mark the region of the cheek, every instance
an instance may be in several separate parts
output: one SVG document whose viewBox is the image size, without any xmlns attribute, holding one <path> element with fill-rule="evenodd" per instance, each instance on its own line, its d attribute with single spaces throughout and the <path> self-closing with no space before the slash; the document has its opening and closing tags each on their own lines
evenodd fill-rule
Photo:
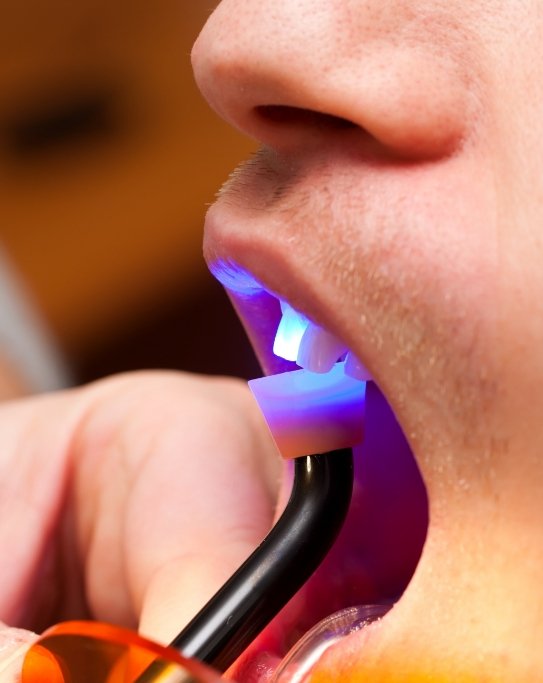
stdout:
<svg viewBox="0 0 543 683">
<path fill-rule="evenodd" d="M 492 179 L 481 174 L 481 164 L 464 159 L 454 159 L 442 164 L 411 169 L 404 167 L 375 178 L 380 187 L 372 196 L 371 190 L 351 215 L 352 221 L 342 230 L 342 239 L 334 239 L 336 269 L 342 268 L 341 285 L 344 294 L 339 314 L 348 340 L 360 349 L 363 358 L 385 390 L 387 384 L 394 381 L 417 387 L 438 381 L 447 382 L 451 391 L 468 382 L 479 383 L 484 376 L 493 377 L 498 369 L 498 319 L 503 314 L 497 282 L 501 272 L 499 233 L 496 224 Z M 387 357 L 386 368 L 380 360 Z M 391 395 L 397 395 L 397 385 Z"/>
<path fill-rule="evenodd" d="M 384 168 L 350 194 L 350 204 L 330 202 L 335 217 L 348 216 L 348 222 L 336 220 L 334 236 L 326 235 L 323 226 L 317 240 L 320 265 L 312 270 L 327 274 L 317 285 L 335 299 L 335 327 L 348 345 L 360 355 L 398 416 L 429 488 L 435 493 L 447 481 L 461 482 L 474 477 L 474 465 L 487 453 L 489 438 L 500 438 L 504 431 L 507 405 L 503 374 L 504 360 L 511 349 L 503 331 L 503 320 L 507 317 L 505 291 L 498 284 L 503 275 L 503 242 L 497 218 L 494 178 L 484 169 L 492 166 L 480 159 L 464 157 L 422 167 Z M 454 497 L 456 489 L 447 492 L 447 499 Z"/>
</svg>

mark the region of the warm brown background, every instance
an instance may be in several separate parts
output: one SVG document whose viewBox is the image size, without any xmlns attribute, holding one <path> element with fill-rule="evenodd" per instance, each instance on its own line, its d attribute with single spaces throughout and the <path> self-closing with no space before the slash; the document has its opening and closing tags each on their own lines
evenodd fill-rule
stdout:
<svg viewBox="0 0 543 683">
<path fill-rule="evenodd" d="M 0 238 L 25 278 L 52 329 L 82 380 L 118 370 L 149 366 L 177 367 L 212 372 L 255 373 L 255 364 L 220 289 L 210 280 L 201 257 L 201 229 L 206 205 L 231 169 L 252 150 L 252 145 L 220 122 L 199 97 L 191 77 L 189 48 L 214 4 L 198 0 L 27 0 L 22 3 L 0 3 Z"/>
</svg>

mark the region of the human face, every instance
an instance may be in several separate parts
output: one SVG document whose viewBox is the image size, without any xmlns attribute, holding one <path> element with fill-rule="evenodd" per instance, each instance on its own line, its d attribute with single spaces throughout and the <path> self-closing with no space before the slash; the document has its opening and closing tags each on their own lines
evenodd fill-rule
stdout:
<svg viewBox="0 0 543 683">
<path fill-rule="evenodd" d="M 207 218 L 204 251 L 212 269 L 223 275 L 267 371 L 275 370 L 269 347 L 278 315 L 268 293 L 285 300 L 346 343 L 364 362 L 393 410 L 412 449 L 427 490 L 430 519 L 424 548 L 414 576 L 398 603 L 379 625 L 359 633 L 329 652 L 314 670 L 315 680 L 427 681 L 531 681 L 543 679 L 543 559 L 541 497 L 543 490 L 543 424 L 539 411 L 543 398 L 543 287 L 541 211 L 543 204 L 543 59 L 543 12 L 539 0 L 223 0 L 209 20 L 193 50 L 195 74 L 203 94 L 222 117 L 262 143 L 262 150 L 233 176 Z M 238 271 L 248 271 L 267 293 L 249 292 L 236 281 Z"/>
</svg>

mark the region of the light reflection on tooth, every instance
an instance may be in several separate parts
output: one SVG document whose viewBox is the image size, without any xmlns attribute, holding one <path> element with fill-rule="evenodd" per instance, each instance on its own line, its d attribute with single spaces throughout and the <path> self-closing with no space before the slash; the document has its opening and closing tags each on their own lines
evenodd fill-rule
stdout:
<svg viewBox="0 0 543 683">
<path fill-rule="evenodd" d="M 285 302 L 281 302 L 281 309 L 283 314 L 277 330 L 273 348 L 273 353 L 277 356 L 290 361 L 296 361 L 301 340 L 309 323 L 307 319 L 296 311 Z"/>
<path fill-rule="evenodd" d="M 279 301 L 281 310 L 284 315 L 287 312 L 297 312 L 285 301 L 280 299 Z"/>
<path fill-rule="evenodd" d="M 312 372 L 319 373 L 325 373 L 330 371 L 343 353 L 347 352 L 347 347 L 332 334 L 313 324 L 309 323 L 304 333 L 300 344 L 296 362 L 301 367 Z"/>
<path fill-rule="evenodd" d="M 355 379 L 362 381 L 371 381 L 373 378 L 368 370 L 356 355 L 351 350 L 347 355 L 344 366 L 344 370 L 345 374 Z"/>
</svg>

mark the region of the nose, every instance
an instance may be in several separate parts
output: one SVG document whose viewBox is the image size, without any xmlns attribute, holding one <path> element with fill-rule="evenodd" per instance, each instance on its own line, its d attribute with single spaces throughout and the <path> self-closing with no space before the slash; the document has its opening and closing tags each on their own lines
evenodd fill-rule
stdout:
<svg viewBox="0 0 543 683">
<path fill-rule="evenodd" d="M 466 50 L 453 17 L 444 16 L 442 2 L 440 14 L 431 15 L 425 2 L 425 11 L 418 16 L 412 2 L 404 0 L 223 0 L 208 21 L 193 49 L 193 65 L 198 86 L 213 108 L 227 121 L 264 144 L 280 150 L 297 150 L 339 130 L 354 128 L 385 153 L 410 158 L 428 158 L 451 154 L 468 138 L 470 121 L 476 120 L 471 110 L 473 84 L 466 70 Z"/>
</svg>

